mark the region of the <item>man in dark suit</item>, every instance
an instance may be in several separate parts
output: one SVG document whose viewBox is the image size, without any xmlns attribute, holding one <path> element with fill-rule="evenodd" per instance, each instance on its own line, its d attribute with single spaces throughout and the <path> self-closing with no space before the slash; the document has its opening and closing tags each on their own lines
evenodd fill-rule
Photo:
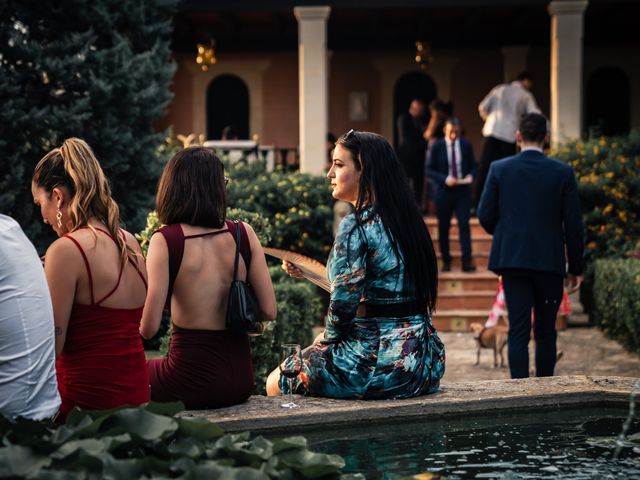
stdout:
<svg viewBox="0 0 640 480">
<path fill-rule="evenodd" d="M 422 208 L 422 199 L 424 179 L 424 163 L 427 147 L 427 143 L 424 137 L 424 131 L 427 125 L 426 118 L 426 111 L 425 102 L 421 99 L 416 98 L 411 101 L 408 111 L 400 114 L 397 121 L 398 137 L 397 155 L 410 181 L 418 206 Z"/>
<path fill-rule="evenodd" d="M 437 209 L 439 244 L 443 262 L 442 271 L 451 271 L 451 258 L 449 246 L 449 232 L 452 214 L 455 212 L 458 223 L 463 265 L 462 270 L 466 272 L 474 272 L 476 268 L 472 261 L 472 252 L 469 223 L 470 211 L 472 202 L 471 189 L 471 184 L 476 171 L 476 165 L 472 146 L 469 141 L 460 137 L 461 126 L 459 120 L 453 116 L 445 121 L 444 127 L 445 137 L 433 144 L 427 166 L 427 175 L 433 183 L 434 187 L 433 198 Z"/>
<path fill-rule="evenodd" d="M 548 138 L 546 118 L 536 112 L 522 116 L 516 138 L 522 153 L 492 163 L 480 201 L 477 214 L 481 224 L 493 237 L 488 269 L 502 275 L 509 320 L 509 364 L 512 378 L 523 378 L 529 375 L 528 345 L 530 337 L 532 307 L 534 311 L 535 360 L 537 376 L 553 376 L 556 358 L 556 338 L 555 321 L 563 293 L 563 281 L 568 260 L 568 271 L 565 282 L 570 292 L 578 289 L 582 281 L 583 239 L 583 224 L 576 179 L 572 167 L 543 154 L 542 148 Z"/>
</svg>

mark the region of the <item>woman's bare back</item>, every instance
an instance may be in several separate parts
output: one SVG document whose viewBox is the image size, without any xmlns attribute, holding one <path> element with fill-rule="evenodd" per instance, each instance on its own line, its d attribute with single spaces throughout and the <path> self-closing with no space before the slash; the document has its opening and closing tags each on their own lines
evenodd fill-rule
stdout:
<svg viewBox="0 0 640 480">
<path fill-rule="evenodd" d="M 224 330 L 229 289 L 232 280 L 236 247 L 235 240 L 226 227 L 218 230 L 181 224 L 185 238 L 183 258 L 175 281 L 171 303 L 172 321 L 180 327 L 193 329 Z M 238 279 L 245 280 L 247 275 L 246 266 L 241 256 L 238 267 Z M 196 235 L 220 230 L 219 234 L 188 238 L 192 235 Z"/>
</svg>

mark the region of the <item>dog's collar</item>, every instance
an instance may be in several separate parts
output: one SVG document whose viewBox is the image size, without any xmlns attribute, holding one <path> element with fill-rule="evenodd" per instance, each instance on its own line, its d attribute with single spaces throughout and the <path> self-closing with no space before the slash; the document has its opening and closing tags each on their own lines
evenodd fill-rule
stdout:
<svg viewBox="0 0 640 480">
<path fill-rule="evenodd" d="M 484 327 L 484 325 L 480 332 L 476 335 L 474 335 L 474 339 L 476 339 L 480 340 L 480 339 L 482 335 L 487 329 L 487 327 Z"/>
</svg>

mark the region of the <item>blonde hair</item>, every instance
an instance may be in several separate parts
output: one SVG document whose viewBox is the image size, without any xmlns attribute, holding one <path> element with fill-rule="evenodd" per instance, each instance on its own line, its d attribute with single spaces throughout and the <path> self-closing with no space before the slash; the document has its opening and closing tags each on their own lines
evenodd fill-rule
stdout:
<svg viewBox="0 0 640 480">
<path fill-rule="evenodd" d="M 96 235 L 95 229 L 87 223 L 91 217 L 95 217 L 104 223 L 117 244 L 120 254 L 122 265 L 126 262 L 129 253 L 135 254 L 128 246 L 123 233 L 119 227 L 119 208 L 111 196 L 111 189 L 108 181 L 90 146 L 84 140 L 77 138 L 69 138 L 64 141 L 61 147 L 53 149 L 42 158 L 35 167 L 32 180 L 36 185 L 43 188 L 50 194 L 54 188 L 66 187 L 71 195 L 67 211 L 71 225 L 70 233 L 86 226 Z"/>
</svg>

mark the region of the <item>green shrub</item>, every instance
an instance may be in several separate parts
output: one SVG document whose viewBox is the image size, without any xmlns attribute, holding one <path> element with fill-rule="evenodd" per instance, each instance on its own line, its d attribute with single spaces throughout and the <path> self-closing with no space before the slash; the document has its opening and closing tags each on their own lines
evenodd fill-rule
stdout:
<svg viewBox="0 0 640 480">
<path fill-rule="evenodd" d="M 363 479 L 362 475 L 340 475 L 345 463 L 340 456 L 309 451 L 305 437 L 290 437 L 271 441 L 259 436 L 252 439 L 248 433 L 226 434 L 216 425 L 203 418 L 173 417 L 184 408 L 182 404 L 152 404 L 134 408 L 126 407 L 104 412 L 86 412 L 75 409 L 69 414 L 66 425 L 58 427 L 24 419 L 11 420 L 0 416 L 0 437 L 4 438 L 0 451 L 0 478 L 84 479 L 89 478 L 124 479 L 143 478 L 222 478 L 231 480 L 306 479 Z"/>
<path fill-rule="evenodd" d="M 312 330 L 323 313 L 323 308 L 315 286 L 309 282 L 290 278 L 278 265 L 269 269 L 274 285 L 278 311 L 276 321 L 268 323 L 265 333 L 260 337 L 252 338 L 252 353 L 256 385 L 255 394 L 265 394 L 265 383 L 267 375 L 280 363 L 280 345 L 287 343 L 298 343 L 304 348 L 312 342 Z"/>
<path fill-rule="evenodd" d="M 166 115 L 166 108 L 172 97 L 170 88 L 176 67 L 171 55 L 172 21 L 179 2 L 175 0 L 133 1 L 94 0 L 90 2 L 67 0 L 36 2 L 10 0 L 0 2 L 0 131 L 0 211 L 15 218 L 41 253 L 55 238 L 55 234 L 43 221 L 33 203 L 30 190 L 31 178 L 36 163 L 51 149 L 60 145 L 66 137 L 84 138 L 93 149 L 111 183 L 114 198 L 119 205 L 122 220 L 133 232 L 141 227 L 152 202 L 153 193 L 162 164 L 154 154 L 162 135 L 153 128 L 153 123 Z"/>
<path fill-rule="evenodd" d="M 640 258 L 628 258 L 626 259 L 600 259 L 595 262 L 594 279 L 595 318 L 600 327 L 610 336 L 619 341 L 631 350 L 640 353 Z"/>
<path fill-rule="evenodd" d="M 579 189 L 585 225 L 585 258 L 588 262 L 593 259 L 622 255 L 626 252 L 635 248 L 637 239 L 640 235 L 640 133 L 636 132 L 626 137 L 600 137 L 565 144 L 553 155 L 570 164 L 575 170 L 579 185 Z"/>
<path fill-rule="evenodd" d="M 231 179 L 228 187 L 229 195 L 229 205 L 245 210 L 259 213 L 269 220 L 273 228 L 273 237 L 268 246 L 299 252 L 325 263 L 333 241 L 332 232 L 333 208 L 334 201 L 329 193 L 328 182 L 324 177 L 307 174 L 278 171 L 266 172 L 263 162 L 257 161 L 250 162 L 243 160 L 232 162 L 224 159 L 226 174 Z"/>
<path fill-rule="evenodd" d="M 571 165 L 576 171 L 585 227 L 585 281 L 581 298 L 586 310 L 592 312 L 594 307 L 593 292 L 594 261 L 599 258 L 622 257 L 639 248 L 640 228 L 640 133 L 635 132 L 626 137 L 595 137 L 565 144 L 550 154 Z"/>
</svg>

